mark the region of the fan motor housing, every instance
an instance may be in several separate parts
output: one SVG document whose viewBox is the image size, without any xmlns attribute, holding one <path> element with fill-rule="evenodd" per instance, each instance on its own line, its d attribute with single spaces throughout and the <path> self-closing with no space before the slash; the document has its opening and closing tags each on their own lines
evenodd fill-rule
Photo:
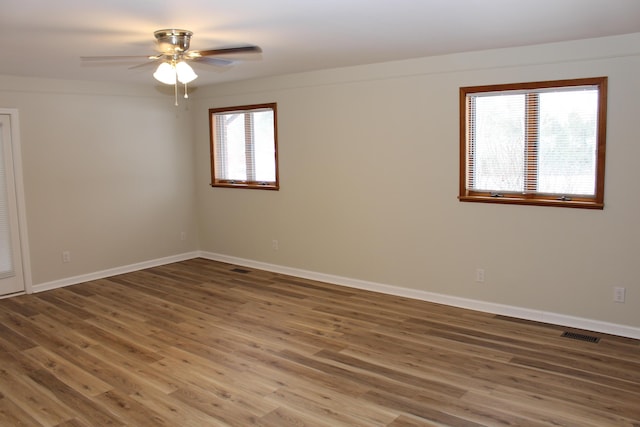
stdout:
<svg viewBox="0 0 640 427">
<path fill-rule="evenodd" d="M 193 33 L 191 31 L 179 29 L 164 29 L 153 32 L 160 52 L 172 54 L 184 52 L 189 49 L 190 39 Z"/>
</svg>

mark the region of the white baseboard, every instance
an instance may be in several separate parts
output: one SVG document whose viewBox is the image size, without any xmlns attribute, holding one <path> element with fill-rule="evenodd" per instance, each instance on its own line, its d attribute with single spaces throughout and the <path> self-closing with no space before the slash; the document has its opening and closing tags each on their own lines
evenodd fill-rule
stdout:
<svg viewBox="0 0 640 427">
<path fill-rule="evenodd" d="M 200 257 L 207 259 L 274 272 L 287 275 L 349 287 L 420 300 L 501 315 L 581 329 L 637 339 L 640 339 L 640 328 L 561 314 L 464 298 L 355 279 L 267 263 L 215 253 L 202 251 L 196 251 L 177 255 L 114 268 L 39 284 L 32 286 L 33 292 L 40 292 L 144 269 Z"/>
<path fill-rule="evenodd" d="M 366 281 L 266 263 L 209 252 L 200 252 L 199 256 L 207 259 L 289 275 L 348 287 L 372 291 L 463 308 L 523 319 L 615 335 L 637 339 L 640 339 L 640 328 L 554 313 L 458 297 Z"/>
<path fill-rule="evenodd" d="M 195 258 L 201 254 L 197 251 L 177 255 L 156 259 L 114 268 L 91 273 L 33 285 L 32 290 L 34 293 L 63 287 L 117 275 L 127 273 L 144 269 Z"/>
</svg>

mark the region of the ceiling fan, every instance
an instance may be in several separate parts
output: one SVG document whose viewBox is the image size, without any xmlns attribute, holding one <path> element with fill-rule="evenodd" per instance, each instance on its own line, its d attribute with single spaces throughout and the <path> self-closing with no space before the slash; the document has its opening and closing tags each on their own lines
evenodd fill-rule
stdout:
<svg viewBox="0 0 640 427">
<path fill-rule="evenodd" d="M 234 59 L 218 57 L 229 55 L 245 53 L 262 53 L 261 47 L 250 45 L 203 50 L 189 50 L 191 38 L 193 34 L 191 31 L 180 29 L 162 29 L 154 32 L 157 54 L 142 56 L 97 56 L 81 57 L 81 61 L 122 60 L 129 60 L 145 58 L 150 61 L 129 68 L 136 68 L 159 63 L 158 68 L 153 75 L 158 81 L 175 86 L 175 105 L 178 105 L 177 99 L 178 83 L 185 84 L 185 92 L 184 97 L 188 98 L 186 85 L 198 77 L 188 63 L 192 61 L 210 65 L 223 66 L 228 66 L 234 63 Z"/>
</svg>

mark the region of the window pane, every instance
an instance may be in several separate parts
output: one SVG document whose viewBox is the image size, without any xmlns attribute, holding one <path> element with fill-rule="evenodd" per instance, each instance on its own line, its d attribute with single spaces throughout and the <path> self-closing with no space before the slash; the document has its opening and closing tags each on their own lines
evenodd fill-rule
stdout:
<svg viewBox="0 0 640 427">
<path fill-rule="evenodd" d="M 596 182 L 597 124 L 598 94 L 597 90 L 572 91 L 541 93 L 539 97 L 540 112 L 538 172 L 538 192 L 571 195 L 594 195 Z"/>
<path fill-rule="evenodd" d="M 275 170 L 275 149 L 274 126 L 274 118 L 272 109 L 253 113 L 253 118 L 255 173 L 256 181 L 274 182 L 276 177 Z"/>
<path fill-rule="evenodd" d="M 5 278 L 14 276 L 14 270 L 12 254 L 13 254 L 11 242 L 11 230 L 9 220 L 9 203 L 8 198 L 6 173 L 5 169 L 4 144 L 6 144 L 2 137 L 2 133 L 0 133 L 0 278 Z"/>
<path fill-rule="evenodd" d="M 219 160 L 224 163 L 224 175 L 218 176 L 218 178 L 233 180 L 246 180 L 247 176 L 245 146 L 244 114 L 225 114 L 218 117 L 221 117 L 223 129 L 219 129 L 218 133 L 220 144 L 225 146 L 220 151 L 224 153 Z"/>
<path fill-rule="evenodd" d="M 523 94 L 479 96 L 473 98 L 475 108 L 472 112 L 473 127 L 475 131 L 472 140 L 475 156 L 473 160 L 473 181 L 471 185 L 474 190 L 483 191 L 522 191 L 524 184 L 524 172 L 523 168 L 525 132 L 524 118 L 525 98 Z"/>
</svg>

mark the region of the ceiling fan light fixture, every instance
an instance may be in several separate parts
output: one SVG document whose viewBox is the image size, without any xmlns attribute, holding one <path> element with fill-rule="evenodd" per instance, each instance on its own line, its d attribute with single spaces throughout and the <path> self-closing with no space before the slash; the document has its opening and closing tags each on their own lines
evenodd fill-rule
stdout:
<svg viewBox="0 0 640 427">
<path fill-rule="evenodd" d="M 162 62 L 158 67 L 156 71 L 154 72 L 153 77 L 160 82 L 165 84 L 172 85 L 176 84 L 176 69 L 171 64 L 167 62 Z"/>
<path fill-rule="evenodd" d="M 159 65 L 153 76 L 159 81 L 165 84 L 172 85 L 176 84 L 176 77 L 179 82 L 184 84 L 189 83 L 196 79 L 197 75 L 192 68 L 185 61 L 181 61 L 174 65 L 169 62 L 164 62 Z"/>
</svg>

